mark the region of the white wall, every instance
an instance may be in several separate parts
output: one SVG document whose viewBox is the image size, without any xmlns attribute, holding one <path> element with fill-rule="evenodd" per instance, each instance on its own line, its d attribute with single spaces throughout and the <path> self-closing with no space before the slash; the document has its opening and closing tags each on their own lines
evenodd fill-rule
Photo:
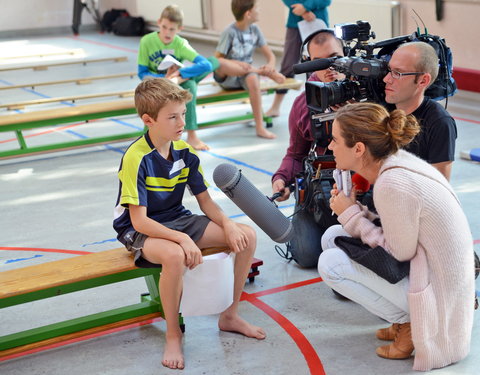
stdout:
<svg viewBox="0 0 480 375">
<path fill-rule="evenodd" d="M 0 0 L 0 9 L 2 9 L 0 17 L 0 31 L 6 31 L 32 29 L 49 28 L 71 26 L 73 17 L 73 0 L 21 0 L 17 1 L 11 0 Z M 85 25 L 95 23 L 86 10 L 82 11 L 82 24 Z"/>
</svg>

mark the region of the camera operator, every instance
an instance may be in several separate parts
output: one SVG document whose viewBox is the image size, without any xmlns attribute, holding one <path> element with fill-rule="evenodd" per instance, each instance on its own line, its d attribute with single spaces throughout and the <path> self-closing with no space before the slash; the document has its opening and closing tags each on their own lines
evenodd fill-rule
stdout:
<svg viewBox="0 0 480 375">
<path fill-rule="evenodd" d="M 421 130 L 411 144 L 407 145 L 405 149 L 430 163 L 437 169 L 449 180 L 455 151 L 455 143 L 457 135 L 457 130 L 455 121 L 441 105 L 424 95 L 425 91 L 436 79 L 438 72 L 438 57 L 433 47 L 424 42 L 411 42 L 402 44 L 395 50 L 389 62 L 389 72 L 383 79 L 386 85 L 385 90 L 385 99 L 387 103 L 392 104 L 398 109 L 402 109 L 407 114 L 413 114 L 420 123 Z"/>
<path fill-rule="evenodd" d="M 289 198 L 290 192 L 288 186 L 294 182 L 295 175 L 303 170 L 302 160 L 308 155 L 314 141 L 311 128 L 311 113 L 307 107 L 305 91 L 294 100 L 289 117 L 289 129 L 290 135 L 289 146 L 279 168 L 272 178 L 272 193 L 283 192 L 282 196 L 276 200 L 283 201 Z M 303 267 L 312 267 L 316 266 L 321 249 L 320 240 L 322 234 L 310 214 L 302 210 L 293 217 L 293 224 L 295 232 L 294 240 L 289 244 L 292 246 L 291 251 L 295 253 L 295 261 Z M 335 37 L 334 33 L 328 29 L 319 31 L 308 43 L 306 47 L 311 60 L 340 56 L 343 56 L 343 48 L 341 40 Z M 313 72 L 308 81 L 330 82 L 345 78 L 342 74 L 330 69 Z M 323 154 L 324 150 L 317 150 L 317 154 Z"/>
</svg>

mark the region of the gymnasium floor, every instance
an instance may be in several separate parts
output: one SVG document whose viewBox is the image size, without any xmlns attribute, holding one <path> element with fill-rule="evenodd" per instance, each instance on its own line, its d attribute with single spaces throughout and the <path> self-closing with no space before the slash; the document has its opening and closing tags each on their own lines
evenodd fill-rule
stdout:
<svg viewBox="0 0 480 375">
<path fill-rule="evenodd" d="M 268 337 L 260 342 L 231 333 L 219 332 L 216 326 L 216 315 L 186 318 L 185 352 L 186 364 L 185 374 L 353 374 L 357 375 L 410 374 L 413 360 L 395 361 L 384 360 L 375 355 L 375 348 L 383 344 L 373 334 L 387 324 L 354 303 L 337 299 L 319 279 L 316 269 L 302 269 L 277 255 L 272 241 L 258 228 L 258 244 L 256 257 L 263 260 L 259 277 L 245 286 L 246 298 L 241 304 L 241 314 L 248 320 L 265 328 Z M 118 186 L 116 173 L 127 142 L 44 155 L 0 160 L 1 214 L 0 272 L 73 256 L 72 252 L 95 252 L 119 247 L 111 223 Z M 164 321 L 158 320 L 152 324 L 130 327 L 0 362 L 0 373 L 4 375 L 47 374 L 161 374 L 176 373 L 161 366 L 165 327 Z M 0 39 L 0 67 L 35 62 L 31 60 L 7 58 L 42 51 L 84 50 L 84 58 L 127 56 L 129 61 L 64 66 L 41 71 L 24 70 L 0 71 L 0 87 L 19 84 L 136 71 L 136 56 L 139 38 L 85 32 L 78 37 L 62 35 Z M 201 130 L 199 134 L 212 150 L 200 153 L 204 171 L 212 185 L 211 194 L 227 214 L 240 222 L 253 224 L 213 183 L 212 172 L 219 163 L 232 162 L 266 195 L 271 195 L 270 178 L 278 166 L 288 143 L 287 117 L 292 101 L 299 92 L 289 91 L 282 115 L 274 120 L 275 141 L 256 138 L 253 128 L 246 123 Z M 62 319 L 71 318 L 138 301 L 140 294 L 146 291 L 143 280 L 139 279 L 89 291 L 76 293 L 1 310 L 0 329 L 2 335 Z M 83 85 L 67 84 L 0 91 L 0 105 L 39 98 L 133 89 L 138 82 L 137 77 L 105 80 Z M 458 157 L 453 167 L 452 182 L 469 219 L 476 249 L 480 253 L 480 235 L 479 164 Z M 461 92 L 449 102 L 449 109 L 456 119 L 458 127 L 457 153 L 477 147 L 480 137 L 479 95 Z M 40 135 L 45 129 L 29 133 L 28 144 L 40 144 L 51 139 L 72 139 L 110 132 L 117 127 L 142 128 L 134 115 L 117 120 L 95 122 L 86 127 L 73 126 L 63 130 L 49 129 L 48 134 Z M 436 374 L 477 374 L 480 366 L 480 316 L 476 311 L 471 352 L 468 358 L 455 365 L 435 371 Z M 240 113 L 250 110 L 246 104 L 229 104 L 199 110 L 200 119 L 219 116 L 219 112 Z M 192 41 L 192 45 L 207 57 L 213 53 L 214 45 Z M 13 148 L 13 135 L 0 133 L 0 150 Z M 62 107 L 71 103 L 30 106 L 25 111 Z M 286 216 L 292 213 L 293 200 L 279 204 Z M 198 212 L 192 197 L 186 197 L 187 206 Z M 264 110 L 269 107 L 272 96 L 264 98 Z M 40 62 L 53 61 L 54 57 L 44 57 Z M 55 59 L 64 60 L 68 57 L 58 55 Z M 8 114 L 5 109 L 0 109 L 0 115 Z"/>
</svg>

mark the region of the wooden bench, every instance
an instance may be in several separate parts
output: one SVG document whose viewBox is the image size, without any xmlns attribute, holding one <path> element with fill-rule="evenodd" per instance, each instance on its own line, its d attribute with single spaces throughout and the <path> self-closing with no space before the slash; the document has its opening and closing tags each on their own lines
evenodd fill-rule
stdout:
<svg viewBox="0 0 480 375">
<path fill-rule="evenodd" d="M 61 80 L 49 81 L 30 83 L 0 87 L 0 90 L 6 90 L 22 88 L 29 88 L 33 89 L 39 86 L 55 85 L 62 84 L 75 83 L 79 85 L 82 84 L 90 83 L 93 81 L 100 80 L 121 78 L 128 77 L 132 78 L 137 76 L 137 72 L 132 72 L 130 73 L 122 73 L 106 75 L 77 78 Z"/>
<path fill-rule="evenodd" d="M 162 268 L 138 268 L 134 266 L 132 256 L 123 248 L 99 252 L 12 270 L 0 272 L 0 309 L 21 304 L 127 280 L 144 277 L 146 282 L 149 293 L 143 294 L 139 303 L 40 327 L 0 337 L 0 358 L 60 342 L 159 317 L 163 314 L 158 287 L 159 275 Z M 258 266 L 264 263 L 260 260 L 254 259 L 249 277 L 251 282 L 258 273 Z M 201 250 L 204 256 L 223 252 L 225 248 L 216 247 Z M 183 318 L 179 315 L 179 324 L 184 328 Z"/>
<path fill-rule="evenodd" d="M 133 98 L 112 101 L 46 110 L 0 116 L 0 132 L 14 132 L 18 142 L 19 148 L 0 152 L 0 159 L 28 154 L 46 152 L 87 146 L 95 144 L 102 144 L 134 138 L 141 136 L 145 130 L 105 136 L 98 136 L 89 138 L 30 147 L 26 143 L 23 131 L 42 127 L 107 118 L 128 115 L 136 113 Z M 201 106 L 236 101 L 248 100 L 249 96 L 246 90 L 237 90 L 225 91 L 217 85 L 202 85 L 197 97 L 197 105 Z M 261 88 L 263 93 L 268 94 L 274 93 L 276 89 L 299 89 L 304 83 L 293 79 L 287 79 L 284 84 L 277 84 L 272 81 L 263 81 Z M 198 124 L 199 128 L 208 127 L 251 120 L 253 119 L 253 113 L 224 117 L 217 120 L 209 121 Z M 264 120 L 268 127 L 272 126 L 272 118 L 264 115 Z"/>
<path fill-rule="evenodd" d="M 77 64 L 81 64 L 85 65 L 90 63 L 105 62 L 109 61 L 118 62 L 123 62 L 129 59 L 125 56 L 121 56 L 117 57 L 113 57 L 93 59 L 86 59 L 65 61 L 56 63 L 45 64 L 23 65 L 18 65 L 7 67 L 0 68 L 0 72 L 3 71 L 19 70 L 26 69 L 31 69 L 40 71 L 41 70 L 46 70 L 51 67 L 61 66 L 68 65 Z"/>
</svg>

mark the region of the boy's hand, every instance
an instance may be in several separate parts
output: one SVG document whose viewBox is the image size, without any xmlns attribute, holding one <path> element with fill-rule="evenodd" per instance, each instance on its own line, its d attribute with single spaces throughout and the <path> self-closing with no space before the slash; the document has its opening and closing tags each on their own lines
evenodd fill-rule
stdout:
<svg viewBox="0 0 480 375">
<path fill-rule="evenodd" d="M 225 234 L 226 240 L 229 247 L 234 253 L 238 253 L 243 251 L 247 248 L 248 244 L 248 239 L 246 235 L 243 231 L 240 226 L 238 226 L 234 221 L 229 220 L 228 222 L 224 223 L 223 227 Z"/>
<path fill-rule="evenodd" d="M 185 254 L 185 264 L 189 269 L 193 269 L 199 264 L 203 263 L 203 257 L 201 251 L 197 245 L 193 241 L 188 235 L 185 239 L 178 244 L 182 247 Z"/>
<path fill-rule="evenodd" d="M 259 68 L 260 74 L 265 75 L 267 75 L 273 73 L 275 71 L 275 67 L 274 66 L 269 64 L 265 64 Z"/>
<path fill-rule="evenodd" d="M 178 73 L 179 67 L 180 66 L 173 64 L 175 65 L 172 65 L 168 68 L 165 77 L 166 75 L 166 78 L 174 77 L 175 76 L 179 76 L 179 71 Z M 175 75 L 173 74 L 176 73 Z"/>
<path fill-rule="evenodd" d="M 297 3 L 292 5 L 291 4 L 292 12 L 292 13 L 298 16 L 302 16 L 306 11 L 305 7 L 301 3 Z"/>
</svg>

